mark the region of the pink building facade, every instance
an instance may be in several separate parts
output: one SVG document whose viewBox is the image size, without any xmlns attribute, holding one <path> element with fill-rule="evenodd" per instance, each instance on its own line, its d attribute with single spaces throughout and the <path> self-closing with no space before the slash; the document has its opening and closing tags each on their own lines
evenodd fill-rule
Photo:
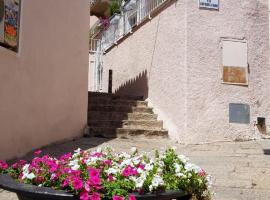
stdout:
<svg viewBox="0 0 270 200">
<path fill-rule="evenodd" d="M 219 2 L 219 9 L 207 9 L 199 8 L 198 1 L 168 1 L 167 6 L 161 10 L 158 14 L 140 27 L 114 44 L 111 48 L 107 50 L 103 58 L 103 68 L 102 91 L 107 93 L 109 69 L 113 71 L 113 92 L 121 94 L 143 95 L 150 103 L 168 130 L 170 137 L 184 143 L 197 143 L 222 141 L 260 139 L 270 132 L 270 98 L 269 31 L 268 0 L 250 1 L 239 1 L 228 0 Z"/>
<path fill-rule="evenodd" d="M 0 149 L 0 159 L 8 159 L 23 155 L 29 151 L 48 144 L 72 138 L 81 136 L 87 121 L 87 93 L 88 71 L 88 42 L 89 20 L 89 1 L 59 0 L 49 0 L 43 1 L 31 0 L 21 1 L 19 41 L 19 48 L 17 53 L 0 46 Z"/>
</svg>

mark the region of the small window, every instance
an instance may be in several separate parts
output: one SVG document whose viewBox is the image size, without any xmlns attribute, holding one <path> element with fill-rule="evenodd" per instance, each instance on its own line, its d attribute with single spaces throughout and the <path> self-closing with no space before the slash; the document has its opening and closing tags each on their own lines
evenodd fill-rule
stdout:
<svg viewBox="0 0 270 200">
<path fill-rule="evenodd" d="M 223 83 L 229 84 L 248 85 L 248 50 L 247 41 L 243 40 L 225 40 L 225 38 L 222 42 L 222 50 L 223 48 L 222 56 L 223 78 Z"/>
</svg>

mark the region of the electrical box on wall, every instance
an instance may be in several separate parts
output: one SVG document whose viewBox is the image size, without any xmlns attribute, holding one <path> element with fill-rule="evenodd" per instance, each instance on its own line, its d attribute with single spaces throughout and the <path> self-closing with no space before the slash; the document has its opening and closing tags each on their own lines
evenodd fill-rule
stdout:
<svg viewBox="0 0 270 200">
<path fill-rule="evenodd" d="M 247 104 L 234 103 L 230 103 L 229 106 L 229 122 L 231 123 L 246 124 L 250 124 L 250 106 Z"/>
</svg>

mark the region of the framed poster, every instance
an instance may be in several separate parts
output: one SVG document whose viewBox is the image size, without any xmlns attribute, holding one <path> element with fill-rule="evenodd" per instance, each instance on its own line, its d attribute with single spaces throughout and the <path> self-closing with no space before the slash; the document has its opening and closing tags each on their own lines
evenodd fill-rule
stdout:
<svg viewBox="0 0 270 200">
<path fill-rule="evenodd" d="M 210 9 L 219 10 L 219 0 L 199 0 L 199 8 L 203 8 Z"/>
<path fill-rule="evenodd" d="M 0 0 L 0 14 L 2 10 L 2 21 L 0 24 L 0 45 L 16 52 L 18 51 L 19 41 L 19 35 L 20 15 L 20 1 L 22 0 Z"/>
<path fill-rule="evenodd" d="M 4 43 L 4 0 L 0 0 L 0 43 Z"/>
</svg>

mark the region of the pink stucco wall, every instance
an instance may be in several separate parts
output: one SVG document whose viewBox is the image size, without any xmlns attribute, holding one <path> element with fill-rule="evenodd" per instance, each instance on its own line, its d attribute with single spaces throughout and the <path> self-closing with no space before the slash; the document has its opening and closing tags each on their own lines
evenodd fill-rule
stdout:
<svg viewBox="0 0 270 200">
<path fill-rule="evenodd" d="M 220 2 L 220 11 L 198 10 L 198 1 L 177 1 L 134 33 L 124 41 L 107 53 L 104 58 L 104 87 L 106 91 L 108 80 L 108 70 L 113 68 L 113 89 L 119 93 L 142 94 L 146 97 L 168 129 L 170 136 L 182 142 L 195 143 L 242 139 L 260 138 L 261 135 L 254 124 L 257 117 L 266 117 L 268 129 L 270 124 L 270 92 L 268 88 L 270 81 L 270 69 L 268 63 L 269 54 L 268 11 L 268 0 L 249 1 L 239 1 L 229 0 Z M 248 43 L 248 60 L 250 67 L 250 82 L 248 87 L 228 85 L 222 84 L 222 70 L 221 66 L 222 54 L 221 41 L 223 37 L 238 39 L 246 39 Z M 251 125 L 229 124 L 229 103 L 245 103 L 251 105 Z"/>
<path fill-rule="evenodd" d="M 22 1 L 20 41 L 20 48 L 18 54 L 12 52 L 0 47 L 0 159 L 7 159 L 19 156 L 35 148 L 55 142 L 75 137 L 81 136 L 87 120 L 88 45 L 89 15 L 89 8 L 88 1 L 60 0 L 47 0 L 45 1 L 37 0 Z"/>
</svg>

